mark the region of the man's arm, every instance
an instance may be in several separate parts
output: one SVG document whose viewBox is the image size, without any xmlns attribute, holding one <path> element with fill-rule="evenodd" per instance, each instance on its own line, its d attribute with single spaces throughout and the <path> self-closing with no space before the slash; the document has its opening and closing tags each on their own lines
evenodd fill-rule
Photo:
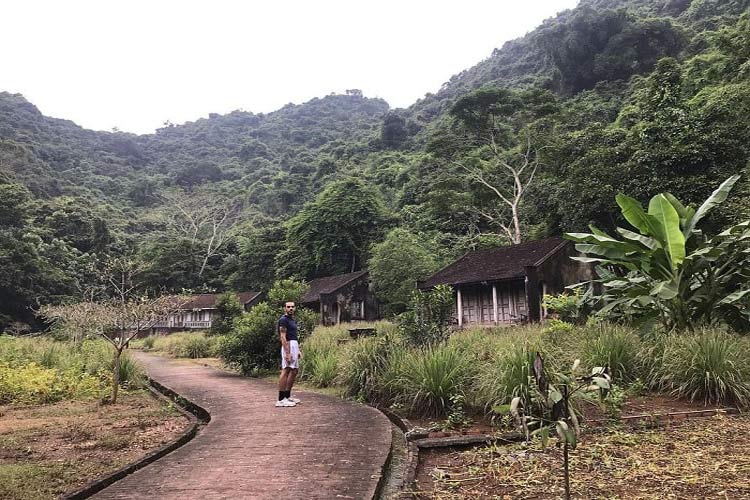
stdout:
<svg viewBox="0 0 750 500">
<path fill-rule="evenodd" d="M 279 331 L 280 339 L 285 357 L 288 363 L 291 361 L 291 354 L 289 345 L 286 336 L 287 332 L 287 328 L 283 325 L 279 325 Z"/>
</svg>

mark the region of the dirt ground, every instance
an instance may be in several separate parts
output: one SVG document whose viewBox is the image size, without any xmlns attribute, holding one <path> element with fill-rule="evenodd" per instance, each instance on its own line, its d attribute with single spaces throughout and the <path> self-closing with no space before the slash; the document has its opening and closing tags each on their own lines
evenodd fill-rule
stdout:
<svg viewBox="0 0 750 500">
<path fill-rule="evenodd" d="M 0 499 L 28 500 L 52 498 L 77 489 L 99 477 L 137 460 L 150 452 L 175 439 L 188 428 L 189 421 L 171 405 L 156 399 L 146 391 L 122 392 L 117 405 L 102 405 L 97 401 L 79 401 L 27 407 L 0 406 Z"/>
<path fill-rule="evenodd" d="M 588 499 L 608 498 L 649 499 L 724 498 L 730 499 L 750 498 L 750 416 L 723 416 L 686 420 L 679 424 L 646 430 L 615 428 L 583 436 L 579 447 L 571 453 L 571 490 L 573 498 Z M 528 447 L 522 443 L 465 450 L 421 451 L 415 492 L 403 497 L 426 499 L 463 499 L 486 498 L 509 499 L 554 499 L 563 497 L 563 479 L 562 450 L 553 445 L 543 451 L 537 441 Z"/>
</svg>

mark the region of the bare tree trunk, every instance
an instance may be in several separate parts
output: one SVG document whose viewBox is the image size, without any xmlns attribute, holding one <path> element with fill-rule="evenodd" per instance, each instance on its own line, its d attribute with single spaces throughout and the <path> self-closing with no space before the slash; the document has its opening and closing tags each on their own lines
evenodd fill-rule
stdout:
<svg viewBox="0 0 750 500">
<path fill-rule="evenodd" d="M 115 352 L 113 367 L 113 374 L 112 393 L 111 404 L 116 404 L 117 400 L 119 387 L 120 377 L 120 372 L 121 360 L 122 348 L 117 348 Z"/>
</svg>

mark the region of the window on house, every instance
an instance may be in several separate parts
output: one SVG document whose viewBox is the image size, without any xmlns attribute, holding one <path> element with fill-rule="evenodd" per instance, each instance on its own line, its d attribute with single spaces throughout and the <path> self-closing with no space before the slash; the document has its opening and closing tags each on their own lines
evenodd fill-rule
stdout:
<svg viewBox="0 0 750 500">
<path fill-rule="evenodd" d="M 365 315 L 364 314 L 364 301 L 355 301 L 350 302 L 350 313 L 351 319 L 364 319 Z"/>
</svg>

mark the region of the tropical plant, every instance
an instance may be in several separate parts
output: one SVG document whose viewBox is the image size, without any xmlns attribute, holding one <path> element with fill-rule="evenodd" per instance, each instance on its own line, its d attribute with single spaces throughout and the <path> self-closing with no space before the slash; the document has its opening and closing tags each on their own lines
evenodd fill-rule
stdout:
<svg viewBox="0 0 750 500">
<path fill-rule="evenodd" d="M 543 357 L 538 352 L 534 359 L 532 369 L 534 383 L 530 384 L 531 393 L 529 400 L 525 401 L 521 396 L 514 397 L 509 405 L 496 406 L 492 409 L 498 413 L 510 412 L 519 428 L 523 430 L 528 441 L 533 437 L 539 437 L 544 448 L 554 431 L 563 448 L 563 469 L 566 500 L 570 498 L 569 450 L 577 447 L 580 430 L 579 422 L 573 404 L 574 398 L 589 390 L 597 391 L 603 400 L 611 389 L 610 378 L 605 367 L 594 367 L 589 375 L 581 375 L 579 371 L 580 363 L 577 359 L 568 372 L 563 373 L 546 369 Z"/>
<path fill-rule="evenodd" d="M 711 209 L 723 202 L 740 176 L 735 175 L 723 182 L 697 210 L 681 203 L 668 192 L 653 196 L 646 213 L 638 201 L 623 194 L 617 195 L 616 199 L 624 217 L 638 232 L 618 227 L 619 240 L 591 226 L 592 233 L 567 233 L 565 237 L 577 242 L 576 249 L 587 256 L 572 258 L 584 262 L 597 264 L 598 280 L 604 287 L 604 294 L 594 298 L 604 304 L 597 314 L 643 322 L 660 322 L 668 330 L 691 330 L 701 324 L 725 323 L 736 331 L 750 331 L 750 311 L 748 307 L 748 295 L 750 291 L 750 221 L 739 223 L 711 238 L 697 227 Z"/>
</svg>

